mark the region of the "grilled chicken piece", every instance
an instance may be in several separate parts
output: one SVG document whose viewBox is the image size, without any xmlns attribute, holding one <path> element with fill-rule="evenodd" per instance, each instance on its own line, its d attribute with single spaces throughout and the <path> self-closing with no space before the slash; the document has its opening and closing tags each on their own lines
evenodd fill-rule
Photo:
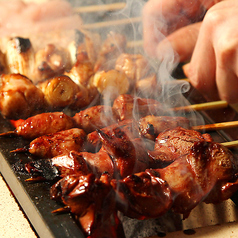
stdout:
<svg viewBox="0 0 238 238">
<path fill-rule="evenodd" d="M 163 113 L 163 109 L 161 103 L 156 100 L 152 99 L 143 98 L 137 97 L 133 97 L 132 95 L 126 94 L 122 94 L 124 95 L 120 95 L 114 100 L 113 107 L 118 113 L 120 116 L 120 120 L 130 119 L 134 119 L 139 120 L 139 118 L 152 114 L 153 115 L 161 114 Z"/>
<path fill-rule="evenodd" d="M 120 128 L 123 132 L 127 134 L 127 136 L 133 140 L 134 138 L 138 138 L 140 137 L 139 133 L 139 129 L 136 122 L 132 120 L 126 120 L 122 121 L 119 121 L 119 122 L 103 128 L 100 130 L 106 134 L 112 134 L 113 132 L 116 128 Z M 87 136 L 87 141 L 88 145 L 87 150 L 97 151 L 97 150 L 101 148 L 101 141 L 97 131 L 96 131 L 89 133 Z"/>
<path fill-rule="evenodd" d="M 147 153 L 145 145 L 141 139 L 139 138 L 132 140 L 124 131 L 119 128 L 114 128 L 116 129 L 112 129 L 111 133 L 107 134 L 100 130 L 98 132 L 104 150 L 108 153 L 110 157 L 113 162 L 114 168 L 114 177 L 124 177 L 135 172 L 144 171 L 149 165 L 151 161 Z"/>
<path fill-rule="evenodd" d="M 97 60 L 94 66 L 94 72 L 100 71 L 103 70 L 108 71 L 106 70 L 114 69 L 116 60 L 121 53 L 125 52 L 125 51 L 127 40 L 125 36 L 121 34 L 113 32 L 110 32 L 105 40 L 102 44 L 101 48 L 98 54 Z"/>
<path fill-rule="evenodd" d="M 128 176 L 122 180 L 112 180 L 111 184 L 120 199 L 118 208 L 128 216 L 142 219 L 156 217 L 164 213 L 172 208 L 174 212 L 183 214 L 185 219 L 193 208 L 203 201 L 217 203 L 223 201 L 233 194 L 238 189 L 237 166 L 237 160 L 227 148 L 217 143 L 204 141 L 195 141 L 186 154 L 182 155 L 170 165 L 162 169 L 149 169 L 143 172 Z"/>
<path fill-rule="evenodd" d="M 174 161 L 180 156 L 188 153 L 195 142 L 204 141 L 210 142 L 213 141 L 212 137 L 208 134 L 201 134 L 200 132 L 193 130 L 187 129 L 180 127 L 175 127 L 177 128 L 165 130 L 164 132 L 160 133 L 156 139 L 155 144 L 154 150 L 149 152 L 150 157 L 154 160 L 154 165 L 161 167 L 167 166 L 169 164 Z"/>
<path fill-rule="evenodd" d="M 65 154 L 71 151 L 81 151 L 83 147 L 86 136 L 85 132 L 81 129 L 76 128 L 72 128 L 72 129 L 61 131 L 55 133 L 44 135 L 35 139 L 31 142 L 27 151 L 33 155 L 40 158 L 51 158 L 60 155 Z M 20 148 L 12 151 L 13 152 L 23 152 L 27 150 L 24 148 Z"/>
<path fill-rule="evenodd" d="M 51 112 L 47 113 L 43 113 L 30 117 L 25 120 L 23 120 L 19 124 L 17 120 L 17 125 L 15 130 L 4 133 L 3 132 L 0 136 L 20 136 L 26 139 L 31 140 L 44 135 L 56 132 L 73 128 L 75 126 L 74 121 L 73 119 L 62 112 Z"/>
<path fill-rule="evenodd" d="M 93 67 L 92 63 L 91 63 L 86 56 L 85 59 L 82 55 L 81 59 L 78 55 L 78 59 L 79 58 L 76 62 L 70 70 L 71 71 L 66 71 L 64 74 L 70 77 L 77 85 L 81 85 L 85 87 L 88 85 L 90 77 L 94 74 Z"/>
<path fill-rule="evenodd" d="M 38 161 L 27 163 L 26 168 L 27 172 L 33 174 L 35 173 L 37 177 L 50 178 L 54 178 L 58 176 L 62 177 L 67 175 L 74 174 L 83 175 L 93 173 L 98 179 L 104 172 L 115 178 L 119 177 L 119 178 L 128 176 L 130 174 L 144 170 L 149 167 L 150 159 L 146 152 L 145 146 L 142 140 L 138 139 L 131 140 L 121 128 L 115 128 L 106 134 L 98 130 L 99 136 L 102 141 L 103 146 L 97 153 L 70 151 L 64 154 L 55 157 L 45 161 Z M 37 148 L 39 144 L 37 138 L 34 143 Z M 52 142 L 54 148 L 55 141 Z"/>
<path fill-rule="evenodd" d="M 116 99 L 120 94 L 124 94 L 128 92 L 129 88 L 129 80 L 125 74 L 114 69 L 112 69 L 108 71 L 99 71 L 95 73 L 91 80 L 93 85 L 95 86 L 105 100 L 109 100 L 109 102 L 110 102 Z"/>
<path fill-rule="evenodd" d="M 152 74 L 146 77 L 139 80 L 135 83 L 135 87 L 136 95 L 138 95 L 139 97 L 156 98 L 154 99 L 158 98 L 159 95 L 161 95 L 162 88 L 161 83 L 157 81 L 157 77 L 156 74 L 152 73 Z"/>
<path fill-rule="evenodd" d="M 34 83 L 47 79 L 52 77 L 61 75 L 64 71 L 70 69 L 71 65 L 70 57 L 69 56 L 69 52 L 66 50 L 61 48 L 57 48 L 56 46 L 52 44 L 47 44 L 46 47 L 36 52 L 35 56 L 34 77 Z"/>
<path fill-rule="evenodd" d="M 130 88 L 134 88 L 137 81 L 138 81 L 146 76 L 149 72 L 151 67 L 150 66 L 148 61 L 143 55 L 139 54 L 134 54 L 122 53 L 117 59 L 115 65 L 115 69 L 119 71 L 120 72 L 125 73 L 128 78 L 130 81 Z"/>
<path fill-rule="evenodd" d="M 12 74 L 21 74 L 27 77 L 32 79 L 34 66 L 34 53 L 35 53 L 30 40 L 27 38 L 15 37 L 8 39 L 5 47 L 6 63 L 7 67 L 8 65 L 8 72 Z"/>
<path fill-rule="evenodd" d="M 185 129 L 189 129 L 190 127 L 190 120 L 184 117 L 161 116 L 159 116 L 149 115 L 140 119 L 138 123 L 140 131 L 141 136 L 154 141 L 159 134 L 166 130 L 171 129 L 178 127 L 181 127 Z"/>
<path fill-rule="evenodd" d="M 237 177 L 237 160 L 227 148 L 218 143 L 212 142 L 201 141 L 199 142 L 195 142 L 190 151 L 184 158 L 179 159 L 166 168 L 158 170 L 161 178 L 167 181 L 173 193 L 176 194 L 172 208 L 175 212 L 183 214 L 186 218 L 192 209 L 200 202 L 204 200 L 207 202 L 211 199 L 213 203 L 217 203 L 223 201 L 228 198 L 227 193 L 230 195 L 229 190 L 233 192 L 237 190 L 238 186 Z M 231 189 L 223 189 L 229 185 Z M 223 195 L 220 197 L 216 195 Z"/>
<path fill-rule="evenodd" d="M 116 111 L 111 107 L 110 106 L 98 105 L 99 106 L 94 106 L 86 109 L 75 114 L 73 118 L 78 128 L 80 128 L 84 130 L 87 134 L 96 130 L 112 124 L 113 124 L 118 121 L 119 117 Z"/>
<path fill-rule="evenodd" d="M 0 110 L 2 115 L 6 118 L 15 120 L 20 118 L 23 119 L 43 111 L 45 107 L 45 101 L 43 92 L 34 85 L 31 80 L 24 76 L 20 74 L 2 74 L 0 77 L 1 83 L 0 92 Z"/>
<path fill-rule="evenodd" d="M 117 209 L 127 216 L 132 218 L 141 219 L 156 218 L 163 215 L 171 208 L 173 201 L 173 196 L 167 182 L 160 178 L 156 172 L 148 174 L 148 171 L 130 175 L 125 178 L 121 180 L 112 179 L 111 184 L 116 194 L 117 202 Z"/>
<path fill-rule="evenodd" d="M 76 218 L 79 222 L 86 236 L 98 238 L 109 237 L 107 238 L 125 237 L 122 231 L 121 226 L 118 219 L 111 216 L 115 216 L 115 199 L 113 191 L 110 185 L 110 176 L 107 174 L 103 174 L 98 180 L 93 174 L 89 174 L 84 176 L 72 175 L 67 176 L 57 182 L 51 189 L 51 198 L 55 200 L 60 201 L 70 208 L 70 211 L 74 214 Z"/>
<path fill-rule="evenodd" d="M 74 82 L 80 88 L 81 94 L 82 94 L 81 99 L 77 100 L 78 104 L 80 101 L 81 103 L 80 107 L 78 106 L 79 109 L 88 105 L 99 96 L 99 93 L 97 88 L 93 84 L 92 80 L 94 72 L 93 71 L 93 67 L 92 63 L 88 60 L 87 55 L 85 58 L 83 53 L 81 53 L 81 58 L 79 55 L 78 58 L 79 58 L 70 71 L 65 72 L 64 74 L 70 77 Z"/>
</svg>

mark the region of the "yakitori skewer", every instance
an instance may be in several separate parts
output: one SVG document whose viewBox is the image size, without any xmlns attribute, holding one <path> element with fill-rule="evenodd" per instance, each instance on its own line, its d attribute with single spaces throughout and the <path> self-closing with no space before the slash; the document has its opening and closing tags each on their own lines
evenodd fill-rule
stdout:
<svg viewBox="0 0 238 238">
<path fill-rule="evenodd" d="M 135 17 L 133 18 L 128 18 L 116 20 L 101 22 L 86 24 L 83 26 L 85 29 L 94 29 L 106 27 L 114 27 L 119 25 L 130 24 L 141 22 L 142 18 L 140 17 Z"/>
<path fill-rule="evenodd" d="M 238 140 L 233 140 L 235 141 L 230 141 L 221 143 L 222 145 L 228 148 L 233 148 L 238 147 Z"/>
<path fill-rule="evenodd" d="M 231 121 L 227 122 L 223 122 L 211 124 L 203 125 L 193 126 L 192 129 L 201 131 L 202 130 L 209 131 L 213 130 L 217 130 L 233 128 L 238 126 L 238 121 Z"/>
<path fill-rule="evenodd" d="M 90 13 L 103 11 L 107 12 L 110 11 L 114 11 L 123 9 L 126 5 L 126 3 L 124 2 L 120 2 L 116 3 L 106 4 L 100 5 L 96 5 L 86 6 L 76 7 L 74 8 L 74 12 L 79 13 Z"/>
<path fill-rule="evenodd" d="M 191 111 L 192 109 L 198 111 L 207 110 L 211 110 L 225 108 L 229 105 L 228 104 L 226 101 L 216 101 L 212 102 L 209 102 L 197 104 L 189 105 L 178 107 L 173 108 L 170 110 L 176 111 L 180 111 L 182 110 L 187 111 Z"/>
</svg>

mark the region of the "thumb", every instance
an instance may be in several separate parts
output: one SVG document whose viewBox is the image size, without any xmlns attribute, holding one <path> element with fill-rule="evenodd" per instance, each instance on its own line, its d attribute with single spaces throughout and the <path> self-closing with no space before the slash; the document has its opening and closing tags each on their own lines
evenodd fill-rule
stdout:
<svg viewBox="0 0 238 238">
<path fill-rule="evenodd" d="M 163 59 L 166 55 L 171 49 L 171 47 L 175 53 L 179 56 L 179 60 L 180 62 L 184 62 L 189 61 L 191 57 L 198 37 L 199 31 L 201 24 L 201 22 L 197 23 L 196 23 L 183 27 L 169 35 L 169 36 L 159 43 L 156 50 L 156 54 L 159 59 Z"/>
</svg>

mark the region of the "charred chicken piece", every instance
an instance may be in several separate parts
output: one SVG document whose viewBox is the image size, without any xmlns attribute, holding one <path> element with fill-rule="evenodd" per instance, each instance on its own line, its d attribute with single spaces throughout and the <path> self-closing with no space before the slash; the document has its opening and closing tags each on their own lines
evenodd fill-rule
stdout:
<svg viewBox="0 0 238 238">
<path fill-rule="evenodd" d="M 81 151 L 83 147 L 86 136 L 85 132 L 81 129 L 76 128 L 72 128 L 72 129 L 61 131 L 55 133 L 44 135 L 35 139 L 30 143 L 29 148 L 23 148 L 17 149 L 11 152 L 23 152 L 27 150 L 28 152 L 37 157 L 44 158 L 51 158 L 60 155 L 65 154 L 73 150 L 76 151 Z"/>
<path fill-rule="evenodd" d="M 237 160 L 227 148 L 218 143 L 212 142 L 201 141 L 199 142 L 195 142 L 189 153 L 176 161 L 166 168 L 158 170 L 160 177 L 168 182 L 170 188 L 175 195 L 172 208 L 175 212 L 183 214 L 186 218 L 192 209 L 200 202 L 204 200 L 208 203 L 210 202 L 217 203 L 225 200 L 238 188 L 237 177 Z M 230 189 L 224 189 L 227 185 Z"/>
<path fill-rule="evenodd" d="M 40 50 L 36 52 L 35 57 L 34 79 L 35 84 L 39 81 L 41 81 L 52 77 L 61 75 L 63 72 L 71 67 L 69 54 L 65 49 L 57 48 L 55 45 L 51 44 L 47 44 L 45 48 Z"/>
<path fill-rule="evenodd" d="M 121 53 L 125 52 L 125 49 L 127 41 L 125 35 L 119 34 L 121 33 L 110 32 L 105 40 L 102 44 L 101 48 L 98 54 L 97 60 L 94 66 L 94 72 L 95 72 L 102 70 L 108 71 L 106 70 L 114 69 L 116 60 Z"/>
<path fill-rule="evenodd" d="M 127 136 L 133 140 L 134 138 L 138 138 L 140 137 L 139 133 L 139 129 L 137 124 L 135 121 L 131 120 L 125 120 L 123 121 L 119 121 L 119 122 L 103 128 L 100 130 L 106 134 L 112 134 L 114 129 L 119 128 L 124 132 L 128 135 Z M 88 150 L 96 151 L 101 148 L 101 141 L 97 131 L 96 131 L 89 133 L 87 136 Z"/>
<path fill-rule="evenodd" d="M 155 140 L 159 134 L 166 130 L 172 129 L 177 127 L 181 127 L 185 129 L 189 129 L 190 127 L 190 120 L 184 117 L 161 116 L 159 116 L 149 115 L 140 119 L 138 123 L 139 124 L 140 134 L 143 137 L 151 140 Z"/>
<path fill-rule="evenodd" d="M 49 159 L 42 159 L 31 161 L 25 164 L 24 166 L 24 170 L 29 174 L 31 174 L 32 178 L 31 178 L 26 181 L 40 181 L 47 180 L 49 181 L 57 179 L 61 177 L 62 178 L 69 175 L 76 174 L 80 176 L 81 175 L 86 175 L 92 172 L 84 159 L 82 155 L 81 152 L 71 151 L 70 152 L 62 155 L 59 155 Z M 82 152 L 82 153 L 86 153 L 87 152 Z M 96 175 L 96 173 L 93 174 Z M 101 172 L 100 175 L 102 174 Z"/>
<path fill-rule="evenodd" d="M 199 132 L 194 130 L 182 128 L 183 127 L 177 127 L 173 129 L 171 129 L 165 130 L 165 131 L 159 134 L 155 141 L 155 145 L 154 150 L 149 152 L 149 156 L 154 160 L 154 165 L 161 167 L 167 166 L 169 164 L 174 161 L 182 155 L 189 153 L 191 148 L 194 144 L 196 142 L 205 141 L 209 142 L 213 141 L 212 137 L 208 134 L 202 134 Z"/>
<path fill-rule="evenodd" d="M 59 176 L 63 177 L 67 175 L 74 174 L 83 175 L 93 173 L 98 179 L 104 172 L 115 178 L 119 177 L 119 178 L 127 176 L 132 173 L 143 171 L 149 167 L 150 160 L 146 152 L 145 146 L 142 140 L 138 139 L 131 140 L 120 128 L 114 128 L 107 135 L 98 130 L 99 136 L 102 141 L 103 146 L 97 153 L 83 152 L 71 151 L 47 160 L 45 161 L 36 161 L 26 164 L 26 171 L 36 177 L 35 182 L 40 176 L 40 180 L 45 179 L 55 178 Z M 39 143 L 35 143 L 37 147 Z"/>
<path fill-rule="evenodd" d="M 115 69 L 126 74 L 126 75 L 130 81 L 130 88 L 134 88 L 137 81 L 138 81 L 146 76 L 149 72 L 151 68 L 148 61 L 143 55 L 139 54 L 134 54 L 122 53 L 117 59 L 115 65 Z"/>
<path fill-rule="evenodd" d="M 99 106 L 94 106 L 81 111 L 80 112 L 75 114 L 73 118 L 78 128 L 80 128 L 84 130 L 87 134 L 92 132 L 96 130 L 107 126 L 116 123 L 119 119 L 119 117 L 116 110 L 110 106 L 98 105 Z"/>
<path fill-rule="evenodd" d="M 118 113 L 120 116 L 120 120 L 130 119 L 134 119 L 139 120 L 139 118 L 149 115 L 159 115 L 163 114 L 163 109 L 161 103 L 156 100 L 152 99 L 143 98 L 137 97 L 133 97 L 132 95 L 126 94 L 122 94 L 124 95 L 120 95 L 114 100 L 113 107 Z"/>
<path fill-rule="evenodd" d="M 185 219 L 193 208 L 203 201 L 217 203 L 223 201 L 233 194 L 238 189 L 237 166 L 237 160 L 228 149 L 217 143 L 203 140 L 194 142 L 187 154 L 181 156 L 170 165 L 162 169 L 149 169 L 144 172 L 131 175 L 121 180 L 112 180 L 111 183 L 119 198 L 119 209 L 129 216 L 141 219 L 155 217 L 163 213 L 168 209 L 172 209 L 174 212 L 183 214 Z M 162 197 L 162 201 L 158 202 Z M 156 202 L 158 203 L 156 207 Z"/>
<path fill-rule="evenodd" d="M 45 101 L 43 92 L 34 85 L 31 80 L 24 76 L 20 74 L 2 74 L 0 77 L 1 84 L 0 91 L 0 110 L 2 115 L 6 118 L 15 120 L 20 118 L 23 119 L 36 114 L 42 112 L 45 107 Z"/>
<path fill-rule="evenodd" d="M 6 62 L 7 67 L 8 65 L 8 69 L 7 71 L 12 74 L 21 74 L 33 80 L 32 75 L 33 77 L 34 61 L 34 53 L 35 53 L 30 40 L 27 38 L 18 37 L 14 37 L 7 40 L 5 48 Z"/>
<path fill-rule="evenodd" d="M 110 134 L 106 134 L 101 130 L 97 130 L 104 150 L 108 153 L 110 157 L 113 162 L 114 168 L 114 177 L 124 177 L 128 175 L 136 172 L 143 171 L 148 167 L 151 161 L 147 153 L 145 145 L 140 138 L 132 140 L 131 139 L 126 132 L 119 128 L 113 128 Z"/>
<path fill-rule="evenodd" d="M 26 139 L 32 140 L 38 137 L 48 134 L 52 133 L 73 128 L 75 126 L 74 121 L 73 119 L 62 112 L 50 112 L 48 113 L 43 113 L 30 117 L 25 120 L 21 121 L 14 131 L 10 131 L 6 133 L 2 133 L 1 136 L 20 136 Z"/>
<path fill-rule="evenodd" d="M 104 237 L 110 237 L 114 238 L 119 237 L 124 237 L 122 230 L 118 228 L 117 224 L 119 220 L 111 216 L 115 216 L 115 200 L 114 193 L 110 185 L 110 176 L 107 174 L 102 175 L 99 179 L 92 174 L 87 174 L 89 175 L 81 176 L 73 175 L 67 176 L 57 182 L 51 189 L 51 198 L 55 200 L 60 201 L 64 204 L 69 207 L 71 211 L 79 222 L 86 236 L 101 238 Z M 118 229 L 121 236 L 118 236 Z M 119 228 L 121 228 L 120 223 Z"/>
<path fill-rule="evenodd" d="M 173 197 L 171 191 L 167 182 L 159 177 L 160 176 L 156 172 L 150 173 L 146 172 L 141 172 L 136 174 L 132 174 L 128 176 L 122 180 L 118 180 L 112 179 L 111 184 L 116 194 L 117 201 L 117 209 L 127 216 L 132 218 L 141 219 L 155 218 L 161 216 L 167 212 L 171 208 L 173 201 Z"/>
</svg>

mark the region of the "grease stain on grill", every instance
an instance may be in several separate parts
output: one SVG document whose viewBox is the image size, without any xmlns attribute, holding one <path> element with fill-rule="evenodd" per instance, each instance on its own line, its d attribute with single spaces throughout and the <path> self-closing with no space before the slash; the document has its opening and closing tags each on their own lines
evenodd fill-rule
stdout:
<svg viewBox="0 0 238 238">
<path fill-rule="evenodd" d="M 192 229 L 189 229 L 185 230 L 182 232 L 186 235 L 193 235 L 197 232 L 196 231 Z"/>
</svg>

